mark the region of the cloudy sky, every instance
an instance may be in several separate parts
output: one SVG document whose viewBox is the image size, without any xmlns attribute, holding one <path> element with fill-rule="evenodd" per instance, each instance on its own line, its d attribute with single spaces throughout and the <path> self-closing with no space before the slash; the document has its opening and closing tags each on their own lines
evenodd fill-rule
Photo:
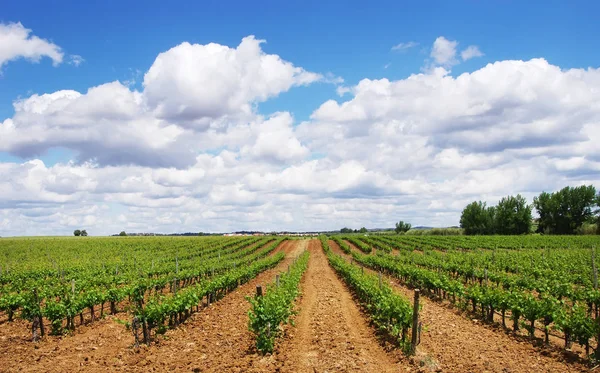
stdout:
<svg viewBox="0 0 600 373">
<path fill-rule="evenodd" d="M 66 1 L 55 4 L 12 2 L 0 5 L 0 235 L 70 235 L 75 228 L 85 228 L 92 235 L 147 231 L 162 232 L 257 230 L 326 230 L 344 227 L 391 227 L 398 219 L 425 226 L 457 226 L 462 208 L 473 199 L 494 203 L 504 195 L 520 193 L 528 197 L 568 185 L 592 184 L 600 188 L 600 46 L 597 2 L 539 2 L 432 2 L 425 6 L 391 2 L 350 3 L 323 5 L 318 2 L 256 4 L 220 2 L 197 5 L 157 2 L 113 6 Z"/>
</svg>

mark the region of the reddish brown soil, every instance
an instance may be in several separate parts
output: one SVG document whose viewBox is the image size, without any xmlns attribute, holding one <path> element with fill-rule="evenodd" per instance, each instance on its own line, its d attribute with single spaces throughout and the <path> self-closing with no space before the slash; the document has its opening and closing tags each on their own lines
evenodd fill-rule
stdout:
<svg viewBox="0 0 600 373">
<path fill-rule="evenodd" d="M 509 372 L 513 373 L 544 372 L 578 372 L 588 370 L 580 364 L 566 362 L 563 354 L 551 350 L 541 350 L 532 345 L 531 341 L 518 339 L 490 326 L 482 324 L 479 320 L 468 318 L 455 311 L 422 296 L 421 298 L 422 309 L 419 317 L 423 324 L 423 330 L 416 360 L 427 371 L 460 372 Z M 401 285 L 394 279 L 388 277 L 389 281 L 399 293 L 404 295 L 412 301 L 415 292 Z M 333 241 L 329 241 L 330 246 L 337 254 L 344 255 L 340 248 Z"/>
<path fill-rule="evenodd" d="M 244 297 L 254 294 L 257 284 L 266 284 L 272 281 L 276 273 L 284 270 L 287 266 L 303 249 L 302 241 L 285 241 L 277 250 L 286 252 L 286 259 L 274 269 L 266 271 L 230 293 L 221 300 L 195 314 L 177 329 L 168 331 L 164 338 L 159 337 L 156 343 L 148 347 L 143 346 L 138 350 L 132 348 L 133 334 L 111 316 L 91 324 L 78 327 L 74 335 L 61 337 L 47 337 L 36 344 L 29 341 L 28 325 L 23 321 L 1 324 L 0 347 L 0 372 L 94 372 L 117 371 L 137 372 L 158 371 L 212 371 L 216 372 L 245 371 L 244 360 L 261 358 L 250 351 L 253 343 L 251 334 L 247 330 L 247 312 L 250 306 Z M 117 316 L 125 318 L 125 314 Z"/>
<path fill-rule="evenodd" d="M 378 343 L 374 331 L 369 325 L 344 285 L 331 268 L 318 240 L 311 240 L 309 249 L 311 254 L 309 265 L 302 282 L 302 297 L 298 305 L 300 313 L 296 321 L 296 328 L 288 328 L 288 335 L 279 346 L 273 358 L 276 371 L 285 372 L 388 372 L 409 371 L 413 369 L 405 362 L 399 362 L 395 355 L 386 353 Z"/>
</svg>

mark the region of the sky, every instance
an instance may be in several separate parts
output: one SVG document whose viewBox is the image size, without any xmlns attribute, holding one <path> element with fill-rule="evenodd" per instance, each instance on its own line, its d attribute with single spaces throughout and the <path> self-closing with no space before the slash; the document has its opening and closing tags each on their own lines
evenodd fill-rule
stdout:
<svg viewBox="0 0 600 373">
<path fill-rule="evenodd" d="M 519 193 L 531 200 L 541 192 L 579 185 L 600 186 L 600 26 L 598 1 L 472 1 L 277 2 L 177 1 L 81 2 L 4 2 L 0 4 L 0 236 L 43 235 L 71 235 L 74 229 L 86 229 L 92 236 L 122 232 L 225 232 L 239 230 L 290 230 L 297 231 L 392 227 L 399 219 L 418 225 L 440 227 L 458 225 L 462 208 L 477 199 L 494 205 L 502 197 Z"/>
</svg>

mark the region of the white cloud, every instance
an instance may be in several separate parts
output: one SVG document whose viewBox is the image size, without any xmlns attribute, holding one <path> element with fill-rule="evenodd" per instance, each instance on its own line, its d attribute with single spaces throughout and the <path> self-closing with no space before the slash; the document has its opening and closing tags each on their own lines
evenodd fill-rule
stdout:
<svg viewBox="0 0 600 373">
<path fill-rule="evenodd" d="M 451 59 L 457 59 L 456 44 L 445 54 L 440 52 L 430 71 L 400 79 L 363 79 L 357 84 L 336 87 L 343 96 L 322 103 L 305 122 L 297 124 L 290 112 L 256 113 L 256 104 L 298 85 L 317 79 L 325 80 L 259 49 L 260 42 L 250 38 L 236 48 L 215 45 L 174 47 L 156 60 L 141 92 L 115 81 L 90 88 L 87 92 L 65 91 L 35 95 L 15 102 L 15 115 L 0 122 L 0 150 L 31 158 L 55 146 L 75 150 L 79 161 L 49 165 L 37 159 L 15 163 L 0 163 L 0 234 L 69 234 L 76 228 L 85 228 L 92 234 L 118 233 L 122 230 L 166 232 L 254 229 L 320 230 L 353 227 L 391 227 L 399 218 L 417 225 L 440 226 L 457 224 L 461 208 L 476 198 L 493 203 L 504 195 L 522 193 L 530 199 L 542 190 L 554 190 L 567 185 L 600 184 L 600 69 L 562 69 L 540 58 L 527 61 L 499 61 L 472 72 L 453 77 L 448 70 Z M 179 71 L 187 71 L 191 82 L 207 81 L 207 87 L 221 87 L 223 100 L 211 111 L 207 88 L 186 85 Z M 277 79 L 265 76 L 264 59 L 275 68 Z M 198 107 L 198 111 L 177 110 L 180 105 Z M 206 74 L 195 70 L 197 64 L 208 66 Z M 217 71 L 234 71 L 237 80 Z M 208 56 L 220 68 L 197 56 Z M 163 86 L 174 98 L 157 90 Z"/>
<path fill-rule="evenodd" d="M 449 40 L 442 36 L 440 36 L 434 41 L 430 56 L 434 61 L 438 65 L 449 67 L 458 63 L 456 58 L 458 42 Z"/>
<path fill-rule="evenodd" d="M 254 104 L 276 96 L 294 86 L 305 85 L 324 79 L 321 75 L 307 71 L 283 60 L 277 55 L 264 53 L 260 46 L 264 41 L 251 36 L 243 39 L 236 49 L 213 43 L 205 45 L 183 43 L 159 55 L 144 77 L 144 96 L 149 108 L 155 111 L 158 117 L 188 123 L 192 126 L 205 126 L 207 122 L 224 116 L 235 116 L 252 114 Z"/>
<path fill-rule="evenodd" d="M 479 57 L 483 56 L 484 54 L 480 51 L 478 47 L 474 45 L 471 45 L 461 52 L 461 57 L 463 61 L 466 61 L 472 58 Z"/>
<path fill-rule="evenodd" d="M 59 46 L 47 40 L 43 39 L 31 34 L 32 30 L 26 28 L 19 22 L 17 23 L 0 23 L 0 69 L 5 64 L 10 61 L 21 58 L 27 59 L 33 62 L 39 62 L 42 57 L 46 57 L 50 58 L 55 66 L 59 64 L 63 61 L 64 54 Z"/>
<path fill-rule="evenodd" d="M 419 43 L 412 41 L 408 41 L 410 42 L 403 42 L 393 46 L 391 49 L 393 51 L 405 51 L 411 48 L 415 47 L 419 45 Z"/>
<path fill-rule="evenodd" d="M 337 84 L 344 80 L 329 73 L 325 77 L 295 66 L 276 55 L 264 53 L 260 47 L 262 41 L 251 36 L 244 38 L 236 49 L 216 44 L 203 45 L 184 43 L 159 55 L 144 77 L 144 90 L 140 92 L 129 88 L 136 82 L 113 82 L 90 88 L 88 92 L 64 91 L 33 96 L 14 102 L 15 115 L 0 123 L 0 150 L 26 157 L 40 156 L 51 148 L 62 147 L 76 151 L 79 161 L 92 160 L 101 165 L 124 165 L 133 164 L 154 167 L 168 167 L 185 168 L 193 164 L 198 153 L 220 147 L 243 148 L 244 154 L 258 159 L 282 162 L 307 156 L 307 151 L 294 137 L 291 130 L 292 120 L 288 114 L 285 126 L 276 128 L 269 124 L 277 121 L 271 120 L 263 123 L 263 118 L 255 113 L 254 105 L 288 90 L 293 86 L 306 85 L 319 80 Z"/>
<path fill-rule="evenodd" d="M 70 64 L 75 66 L 76 67 L 80 66 L 85 60 L 82 56 L 78 55 L 69 55 L 68 62 Z"/>
</svg>

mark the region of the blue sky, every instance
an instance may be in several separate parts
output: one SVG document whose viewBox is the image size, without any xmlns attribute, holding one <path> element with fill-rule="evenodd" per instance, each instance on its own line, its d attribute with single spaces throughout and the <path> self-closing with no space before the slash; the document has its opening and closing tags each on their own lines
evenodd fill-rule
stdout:
<svg viewBox="0 0 600 373">
<path fill-rule="evenodd" d="M 573 69 L 597 69 L 600 64 L 598 2 L 532 1 L 390 2 L 274 2 L 96 2 L 66 1 L 56 2 L 6 2 L 0 5 L 0 24 L 20 23 L 34 35 L 59 47 L 65 58 L 56 65 L 46 56 L 37 63 L 18 57 L 0 64 L 0 131 L 10 117 L 26 140 L 17 140 L 17 133 L 0 141 L 0 172 L 10 173 L 12 184 L 0 198 L 3 208 L 5 233 L 18 234 L 14 222 L 21 221 L 27 208 L 44 210 L 49 221 L 59 221 L 46 233 L 59 233 L 73 226 L 119 219 L 133 229 L 216 230 L 221 223 L 203 225 L 175 207 L 136 220 L 135 213 L 183 192 L 206 213 L 205 221 L 237 207 L 221 203 L 220 194 L 238 193 L 242 218 L 233 217 L 227 228 L 314 228 L 324 225 L 391 225 L 396 218 L 392 210 L 378 214 L 379 203 L 394 207 L 423 225 L 456 225 L 461 208 L 452 204 L 448 196 L 432 191 L 444 183 L 463 185 L 477 184 L 478 172 L 498 172 L 499 166 L 518 177 L 527 165 L 520 163 L 527 153 L 529 164 L 550 162 L 536 180 L 555 180 L 548 190 L 566 184 L 597 183 L 597 155 L 587 149 L 596 132 L 594 111 L 582 115 L 590 124 L 566 123 L 564 118 L 577 111 L 573 106 L 555 110 L 557 97 L 545 97 L 540 81 L 527 81 L 531 66 L 502 66 L 486 69 L 487 64 L 542 58 L 563 87 L 557 93 L 573 88 L 572 98 L 586 101 L 581 92 L 599 89 L 593 73 L 577 82 L 565 81 L 561 73 Z M 260 54 L 272 55 L 320 78 L 293 77 L 282 87 L 239 99 L 253 109 L 234 112 L 225 108 L 226 116 L 212 116 L 204 112 L 192 122 L 159 112 L 167 97 L 144 90 L 144 75 L 154 66 L 158 55 L 185 42 L 198 46 L 213 43 L 235 49 L 249 34 L 267 42 L 260 45 Z M 129 92 L 156 103 L 153 115 L 137 118 L 163 120 L 157 133 L 168 123 L 177 149 L 168 149 L 154 137 L 136 141 L 131 151 L 119 142 L 61 140 L 60 133 L 71 120 L 45 114 L 33 119 L 16 116 L 13 102 L 68 89 L 85 95 L 88 89 L 118 80 Z M 465 108 L 464 115 L 482 106 L 505 111 L 505 102 L 516 102 L 527 113 L 489 121 L 489 114 L 472 117 L 481 132 L 452 129 L 458 114 L 421 123 L 423 116 L 393 109 L 424 93 L 423 88 L 410 95 L 402 82 L 416 75 L 433 77 L 435 68 L 443 68 L 446 79 L 480 71 L 492 87 L 495 77 L 518 77 L 524 81 L 477 104 L 471 96 L 444 94 L 438 112 L 449 106 Z M 122 191 L 118 186 L 102 186 L 101 176 L 84 173 L 118 172 L 118 167 L 148 182 L 172 166 L 187 180 L 204 167 L 203 189 L 191 191 L 187 182 L 162 184 L 151 190 Z M 31 163 L 41 160 L 46 179 L 61 184 L 65 173 L 77 175 L 87 187 L 64 190 L 35 183 L 31 193 L 50 194 L 40 199 L 19 197 L 20 202 L 13 205 L 15 185 L 33 187 L 14 175 L 31 172 Z M 334 190 L 314 191 L 309 187 L 287 188 L 279 178 L 292 172 L 338 172 L 347 183 Z M 410 162 L 424 164 L 451 155 L 474 167 L 439 173 L 432 164 L 430 171 L 388 166 L 388 159 L 408 159 L 400 150 L 421 155 Z M 532 196 L 544 186 L 534 183 L 460 192 L 460 203 L 477 197 L 492 200 L 505 194 L 521 192 Z M 198 156 L 210 156 L 218 164 L 231 155 L 238 163 L 230 170 L 238 179 L 224 180 L 197 161 L 182 161 L 184 149 Z M 157 72 L 161 85 L 154 88 L 182 98 L 177 105 L 194 103 L 173 76 Z M 564 126 L 573 131 L 570 142 L 555 143 L 533 130 L 546 125 L 555 132 Z M 115 112 L 77 122 L 83 137 L 95 132 L 88 130 L 92 125 L 115 119 Z M 281 119 L 284 128 L 254 125 L 279 113 L 290 113 Z M 292 148 L 287 154 L 262 148 L 266 142 L 280 140 Z M 245 198 L 263 214 L 271 210 L 278 216 L 271 224 L 264 215 L 254 215 Z M 96 215 L 73 210 L 77 205 L 98 206 Z M 472 45 L 481 55 L 463 59 L 460 53 Z M 363 218 L 353 217 L 352 202 L 368 211 Z M 383 101 L 367 102 L 370 96 L 381 94 L 381 89 L 389 89 Z M 434 55 L 437 40 L 451 55 Z M 372 109 L 385 100 L 391 103 L 384 113 Z M 75 54 L 84 60 L 77 66 L 68 63 Z M 438 90 L 421 97 L 423 101 L 439 97 Z M 35 124 L 54 120 L 53 127 L 38 128 Z M 546 65 L 532 64 L 539 71 L 550 74 Z M 359 111 L 371 119 L 349 119 Z M 402 50 L 391 50 L 401 43 L 415 45 Z M 414 202 L 414 195 L 424 193 L 426 201 Z M 174 62 L 184 64 L 196 60 L 183 57 Z M 287 205 L 290 199 L 300 206 L 296 211 Z M 383 88 L 382 79 L 399 84 Z M 393 140 L 383 133 L 407 135 Z M 524 92 L 534 92 L 534 101 L 528 101 Z M 118 129 L 134 126 L 131 118 Z M 514 137 L 506 143 L 487 136 L 503 138 Z M 483 137 L 490 143 L 473 145 Z M 406 186 L 423 183 L 416 191 Z M 243 129 L 248 143 L 238 137 Z M 252 83 L 256 88 L 264 83 L 259 79 Z M 332 99 L 340 106 L 324 105 Z M 448 135 L 438 136 L 425 127 Z M 199 76 L 197 82 L 206 82 L 207 77 Z M 468 93 L 478 81 L 472 79 Z M 333 214 L 327 219 L 318 214 Z"/>
</svg>

